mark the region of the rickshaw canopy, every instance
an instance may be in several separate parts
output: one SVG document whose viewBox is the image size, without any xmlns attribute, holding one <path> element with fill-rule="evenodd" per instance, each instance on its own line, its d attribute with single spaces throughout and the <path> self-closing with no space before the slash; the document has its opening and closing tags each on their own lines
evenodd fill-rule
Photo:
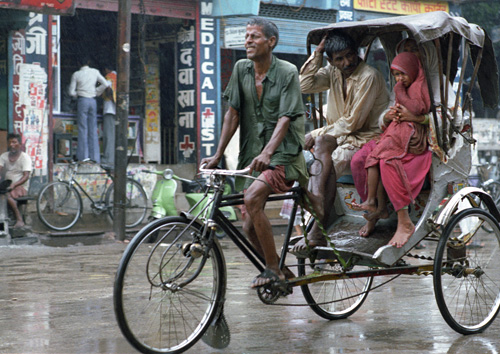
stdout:
<svg viewBox="0 0 500 354">
<path fill-rule="evenodd" d="M 409 36 L 415 39 L 418 44 L 439 39 L 441 46 L 441 51 L 444 67 L 447 61 L 449 40 L 453 37 L 450 77 L 450 81 L 456 76 L 460 54 L 461 37 L 467 40 L 471 49 L 471 57 L 474 65 L 480 58 L 481 62 L 478 73 L 478 81 L 484 105 L 490 107 L 496 107 L 498 103 L 499 88 L 498 83 L 498 69 L 491 40 L 483 29 L 479 25 L 468 23 L 464 18 L 450 16 L 447 12 L 438 11 L 429 13 L 405 16 L 399 16 L 362 21 L 342 22 L 332 24 L 324 27 L 311 30 L 308 35 L 308 45 L 318 45 L 326 34 L 335 31 L 341 31 L 348 34 L 361 46 L 366 46 L 378 36 L 390 60 L 393 58 L 397 43 L 403 38 L 403 32 L 407 32 Z M 449 36 L 452 32 L 455 36 Z"/>
</svg>

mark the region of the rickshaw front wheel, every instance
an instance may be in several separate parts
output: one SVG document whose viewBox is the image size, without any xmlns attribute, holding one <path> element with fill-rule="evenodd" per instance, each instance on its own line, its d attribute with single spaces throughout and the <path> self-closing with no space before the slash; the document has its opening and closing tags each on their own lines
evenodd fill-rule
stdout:
<svg viewBox="0 0 500 354">
<path fill-rule="evenodd" d="M 500 307 L 500 230 L 498 221 L 488 212 L 479 208 L 470 208 L 461 211 L 452 217 L 445 227 L 438 244 L 434 262 L 434 290 L 438 307 L 444 319 L 450 327 L 459 333 L 467 335 L 483 332 L 491 324 L 498 314 Z"/>
</svg>

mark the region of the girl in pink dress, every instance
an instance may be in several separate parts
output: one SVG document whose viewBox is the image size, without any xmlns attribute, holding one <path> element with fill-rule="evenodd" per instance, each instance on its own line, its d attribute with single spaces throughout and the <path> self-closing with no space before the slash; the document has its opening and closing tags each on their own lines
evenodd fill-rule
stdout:
<svg viewBox="0 0 500 354">
<path fill-rule="evenodd" d="M 420 192 L 431 163 L 431 153 L 428 149 L 427 140 L 427 126 L 422 122 L 403 120 L 398 112 L 394 109 L 388 112 L 384 118 L 386 127 L 379 139 L 369 142 L 373 148 L 366 159 L 365 166 L 367 173 L 367 197 L 365 202 L 361 204 L 353 203 L 353 209 L 370 211 L 379 217 L 387 214 L 384 188 L 398 215 L 398 227 L 396 233 L 389 243 L 397 247 L 404 245 L 414 231 L 414 226 L 409 216 L 408 206 Z M 423 69 L 417 56 L 413 53 L 403 52 L 394 59 L 391 65 L 391 72 L 397 82 L 394 88 L 396 99 L 396 107 L 404 106 L 416 119 L 429 112 L 430 108 L 430 97 Z"/>
</svg>

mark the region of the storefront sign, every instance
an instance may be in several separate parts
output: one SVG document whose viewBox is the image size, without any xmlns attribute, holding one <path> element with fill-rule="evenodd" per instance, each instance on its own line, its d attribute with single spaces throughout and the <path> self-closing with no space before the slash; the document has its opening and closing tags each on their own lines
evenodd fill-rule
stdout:
<svg viewBox="0 0 500 354">
<path fill-rule="evenodd" d="M 194 163 L 196 158 L 195 150 L 196 136 L 195 116 L 196 112 L 195 80 L 193 72 L 196 64 L 195 49 L 195 31 L 194 26 L 185 27 L 181 26 L 178 31 L 177 36 L 177 57 L 177 78 L 178 84 L 177 97 L 178 127 L 178 161 L 182 163 Z"/>
<path fill-rule="evenodd" d="M 146 98 L 145 117 L 145 130 L 144 159 L 146 162 L 153 161 L 161 161 L 160 120 L 160 75 L 159 58 L 157 52 L 151 49 L 148 53 L 148 63 L 146 66 L 146 81 L 145 94 Z"/>
<path fill-rule="evenodd" d="M 339 3 L 338 22 L 353 21 L 354 21 L 353 1 L 356 1 L 354 0 L 340 0 Z"/>
<path fill-rule="evenodd" d="M 0 8 L 4 8 L 24 10 L 31 11 L 48 14 L 67 15 L 74 15 L 75 7 L 75 0 L 12 0 L 4 1 L 0 1 Z"/>
<path fill-rule="evenodd" d="M 210 157 L 215 153 L 217 137 L 217 132 L 219 125 L 218 121 L 217 102 L 217 73 L 216 56 L 218 48 L 217 37 L 218 39 L 218 24 L 215 18 L 212 17 L 212 10 L 213 6 L 212 1 L 200 1 L 199 32 L 199 42 L 198 46 L 199 50 L 198 59 L 199 83 L 198 82 L 199 93 L 198 100 L 199 104 L 198 117 L 200 129 L 198 140 L 200 148 L 199 151 L 199 158 Z"/>
<path fill-rule="evenodd" d="M 246 26 L 238 26 L 236 27 L 226 27 L 224 31 L 224 48 L 230 49 L 231 48 L 243 48 L 245 43 Z"/>
<path fill-rule="evenodd" d="M 472 120 L 473 126 L 474 137 L 477 142 L 477 149 L 483 151 L 500 151 L 500 121 L 495 119 L 475 118 Z"/>
<path fill-rule="evenodd" d="M 354 0 L 354 9 L 359 10 L 377 12 L 390 13 L 402 15 L 408 15 L 439 11 L 449 12 L 449 6 L 447 2 L 441 1 L 424 1 L 402 0 Z"/>
<path fill-rule="evenodd" d="M 47 163 L 46 159 L 47 153 L 48 121 L 47 89 L 48 81 L 48 49 L 49 43 L 47 30 L 48 26 L 48 15 L 30 13 L 28 25 L 25 30 L 13 32 L 11 44 L 13 63 L 13 127 L 14 132 L 21 134 L 25 150 L 31 157 L 35 169 L 41 171 L 41 175 L 46 174 Z"/>
</svg>

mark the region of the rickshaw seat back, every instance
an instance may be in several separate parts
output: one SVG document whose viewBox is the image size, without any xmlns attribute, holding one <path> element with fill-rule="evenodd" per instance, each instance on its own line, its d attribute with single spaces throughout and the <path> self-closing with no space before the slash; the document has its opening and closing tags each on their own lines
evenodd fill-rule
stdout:
<svg viewBox="0 0 500 354">
<path fill-rule="evenodd" d="M 352 176 L 347 176 L 351 178 L 352 183 L 348 183 L 338 182 L 342 179 L 337 180 L 337 195 L 335 203 L 335 212 L 339 217 L 344 215 L 362 217 L 364 212 L 352 210 L 352 203 L 361 203 L 362 201 L 358 193 L 352 180 Z M 415 204 L 411 205 L 409 209 L 411 219 L 415 224 L 420 218 L 427 202 L 430 192 L 430 185 L 429 176 L 428 176 L 424 185 L 424 187 L 415 200 Z M 391 215 L 395 214 L 392 206 L 390 202 L 388 207 Z M 342 180 L 345 181 L 349 182 L 348 178 Z"/>
</svg>

